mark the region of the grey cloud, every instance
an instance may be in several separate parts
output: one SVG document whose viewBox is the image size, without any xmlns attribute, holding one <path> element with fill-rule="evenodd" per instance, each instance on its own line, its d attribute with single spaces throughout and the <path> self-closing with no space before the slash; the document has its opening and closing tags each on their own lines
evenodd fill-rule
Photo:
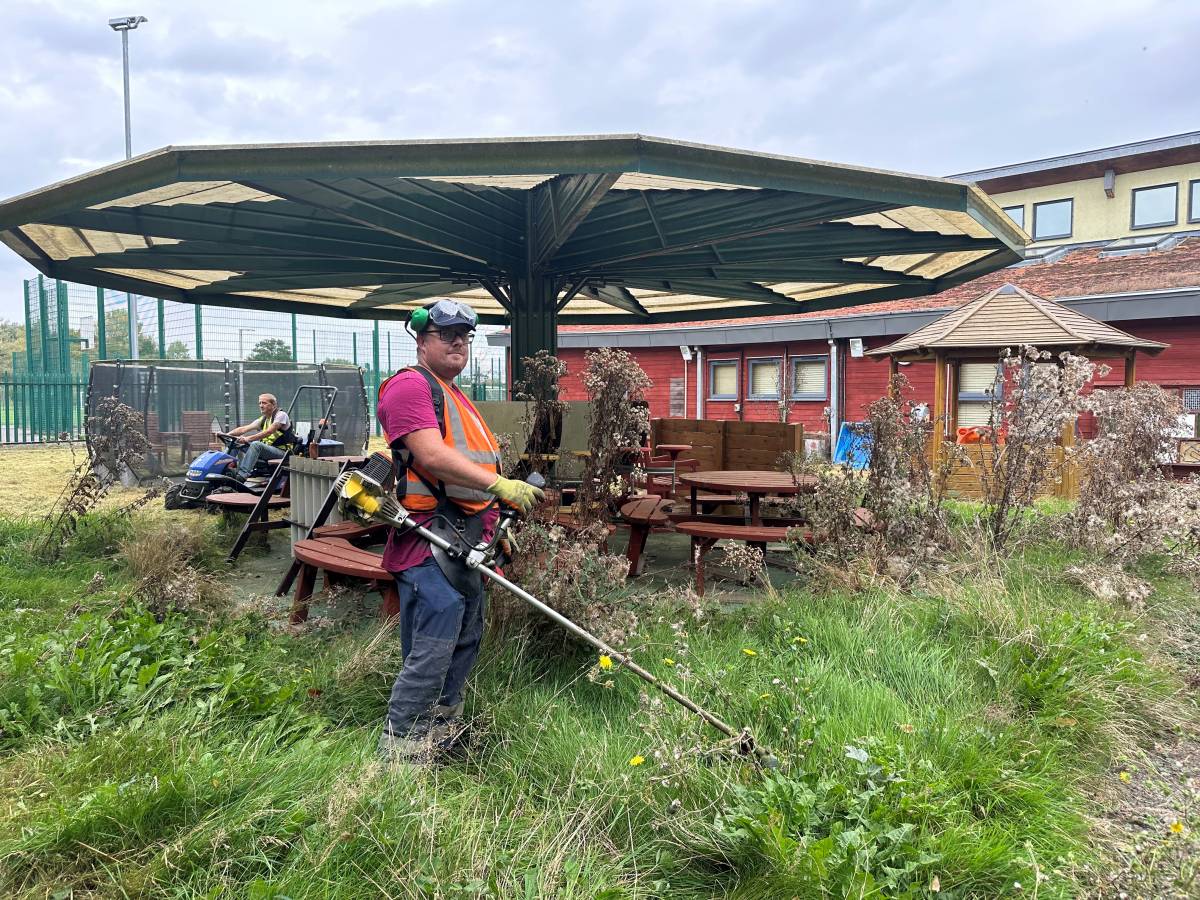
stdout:
<svg viewBox="0 0 1200 900">
<path fill-rule="evenodd" d="M 1195 35 L 1200 31 L 1200 5 L 1169 2 L 1099 6 L 1086 2 L 980 4 L 845 2 L 634 2 L 630 0 L 394 3 L 262 0 L 237 4 L 179 0 L 135 0 L 119 10 L 140 11 L 152 20 L 131 38 L 135 151 L 173 143 L 315 140 L 633 131 L 938 175 L 1197 128 Z M 13 0 L 5 6 L 13 23 L 0 36 L 0 194 L 10 196 L 76 173 L 86 160 L 115 161 L 122 153 L 119 41 L 103 24 L 113 10 L 77 0 Z M 0 316 L 16 316 L 22 268 L 14 255 L 0 248 Z"/>
</svg>

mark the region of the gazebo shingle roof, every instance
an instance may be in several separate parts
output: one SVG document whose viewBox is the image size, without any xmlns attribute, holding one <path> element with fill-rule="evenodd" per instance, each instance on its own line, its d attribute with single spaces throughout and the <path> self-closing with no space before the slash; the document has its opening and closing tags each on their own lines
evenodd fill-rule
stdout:
<svg viewBox="0 0 1200 900">
<path fill-rule="evenodd" d="M 868 355 L 925 358 L 933 351 L 995 350 L 1030 345 L 1045 349 L 1115 352 L 1134 350 L 1156 354 L 1169 345 L 1136 337 L 1058 303 L 1035 295 L 1010 283 L 1005 283 L 901 339 L 881 348 L 869 351 Z"/>
</svg>

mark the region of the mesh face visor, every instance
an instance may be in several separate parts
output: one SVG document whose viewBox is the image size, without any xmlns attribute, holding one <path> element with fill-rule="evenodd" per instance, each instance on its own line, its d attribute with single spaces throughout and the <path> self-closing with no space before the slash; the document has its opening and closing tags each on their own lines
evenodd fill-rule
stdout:
<svg viewBox="0 0 1200 900">
<path fill-rule="evenodd" d="M 431 307 L 429 317 L 432 324 L 439 328 L 448 328 L 456 326 L 466 326 L 471 329 L 475 329 L 477 324 L 477 314 L 469 305 L 453 299 L 441 299 Z"/>
</svg>

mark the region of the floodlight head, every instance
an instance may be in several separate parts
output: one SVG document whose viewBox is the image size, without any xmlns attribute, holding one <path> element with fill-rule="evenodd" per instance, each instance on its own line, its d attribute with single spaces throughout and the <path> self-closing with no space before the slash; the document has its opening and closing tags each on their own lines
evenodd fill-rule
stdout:
<svg viewBox="0 0 1200 900">
<path fill-rule="evenodd" d="M 108 23 L 110 27 L 115 31 L 126 31 L 136 29 L 140 24 L 149 21 L 145 16 L 126 16 L 110 19 Z"/>
</svg>

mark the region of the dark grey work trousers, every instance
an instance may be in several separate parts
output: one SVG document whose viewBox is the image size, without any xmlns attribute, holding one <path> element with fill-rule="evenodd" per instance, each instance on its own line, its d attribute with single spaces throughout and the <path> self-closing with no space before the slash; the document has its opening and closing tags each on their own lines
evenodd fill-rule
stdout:
<svg viewBox="0 0 1200 900">
<path fill-rule="evenodd" d="M 386 730 L 397 738 L 420 739 L 427 735 L 434 719 L 434 707 L 453 707 L 461 702 L 464 685 L 477 657 L 483 633 L 484 607 L 484 589 L 472 596 L 465 596 L 449 583 L 435 561 L 430 559 L 396 576 L 400 605 L 403 666 L 393 685 L 388 707 Z"/>
</svg>

